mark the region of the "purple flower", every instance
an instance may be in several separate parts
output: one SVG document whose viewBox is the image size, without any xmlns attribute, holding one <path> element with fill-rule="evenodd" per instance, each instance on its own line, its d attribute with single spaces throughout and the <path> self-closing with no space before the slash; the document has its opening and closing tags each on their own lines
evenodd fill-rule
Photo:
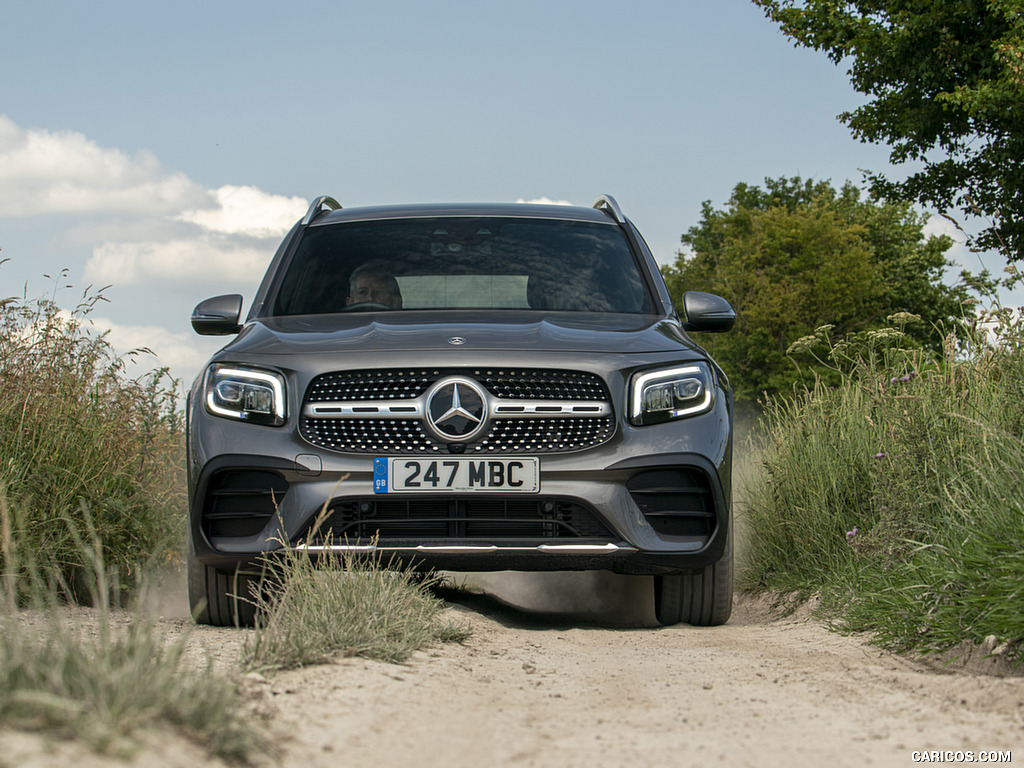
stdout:
<svg viewBox="0 0 1024 768">
<path fill-rule="evenodd" d="M 880 453 L 875 454 L 873 458 L 877 460 L 879 460 L 887 457 L 888 454 L 884 452 L 880 452 Z"/>
<path fill-rule="evenodd" d="M 851 530 L 846 532 L 846 539 L 850 544 L 858 534 L 859 530 L 856 526 Z"/>
</svg>

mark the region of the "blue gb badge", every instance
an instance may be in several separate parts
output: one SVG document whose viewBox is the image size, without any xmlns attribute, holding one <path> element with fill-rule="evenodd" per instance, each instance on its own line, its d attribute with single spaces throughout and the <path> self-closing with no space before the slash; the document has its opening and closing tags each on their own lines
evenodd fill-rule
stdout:
<svg viewBox="0 0 1024 768">
<path fill-rule="evenodd" d="M 388 493 L 388 458 L 374 458 L 374 493 Z"/>
</svg>

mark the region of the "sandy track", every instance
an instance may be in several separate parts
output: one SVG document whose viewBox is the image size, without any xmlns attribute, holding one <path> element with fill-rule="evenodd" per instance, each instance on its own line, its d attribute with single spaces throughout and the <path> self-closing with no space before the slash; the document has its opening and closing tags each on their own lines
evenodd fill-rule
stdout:
<svg viewBox="0 0 1024 768">
<path fill-rule="evenodd" d="M 715 628 L 654 628 L 648 581 L 599 575 L 538 575 L 473 577 L 493 595 L 464 596 L 451 606 L 452 618 L 468 623 L 475 633 L 465 645 L 428 649 L 403 666 L 351 658 L 248 682 L 256 709 L 268 716 L 284 765 L 308 768 L 348 766 L 476 768 L 482 766 L 584 767 L 649 765 L 670 766 L 903 766 L 912 764 L 914 750 L 1011 751 L 1017 762 L 1024 762 L 1024 679 L 934 670 L 870 647 L 860 639 L 833 634 L 803 614 L 775 619 L 756 600 L 740 599 L 730 624 Z M 65 744 L 44 759 L 24 738 L 0 738 L 0 765 L 6 750 L 11 765 L 98 765 Z M 200 657 L 210 653 L 224 667 L 233 663 L 240 631 L 196 627 L 189 640 Z M 196 752 L 184 753 L 168 738 L 155 739 L 131 764 L 142 766 L 196 765 Z M 169 635 L 183 631 L 188 619 L 165 618 Z"/>
<path fill-rule="evenodd" d="M 679 766 L 910 765 L 914 750 L 1011 750 L 1024 762 L 1024 679 L 935 672 L 830 631 L 804 616 L 774 619 L 755 601 L 741 600 L 731 623 L 718 629 L 638 627 L 652 620 L 645 579 L 617 582 L 616 598 L 581 603 L 581 582 L 592 577 L 578 574 L 568 588 L 557 577 L 538 576 L 491 579 L 493 590 L 508 599 L 553 612 L 524 611 L 482 595 L 451 609 L 474 628 L 474 637 L 464 646 L 424 651 L 413 663 L 400 667 L 354 659 L 282 675 L 266 686 L 279 711 L 276 721 L 291 735 L 284 745 L 286 766 L 362 765 L 473 768 L 480 766 L 625 766 L 634 764 Z M 595 576 L 600 586 L 618 581 L 612 577 Z"/>
</svg>

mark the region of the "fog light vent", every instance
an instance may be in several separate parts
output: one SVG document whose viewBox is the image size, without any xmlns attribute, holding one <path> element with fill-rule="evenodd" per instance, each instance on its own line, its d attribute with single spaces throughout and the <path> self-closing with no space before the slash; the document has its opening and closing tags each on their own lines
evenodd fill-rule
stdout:
<svg viewBox="0 0 1024 768">
<path fill-rule="evenodd" d="M 251 536 L 260 533 L 277 511 L 277 506 L 288 490 L 289 483 L 277 473 L 260 470 L 226 470 L 217 473 L 212 477 L 207 490 L 203 519 L 204 530 L 210 538 Z"/>
<path fill-rule="evenodd" d="M 708 538 L 715 528 L 714 502 L 710 484 L 706 476 L 698 470 L 686 468 L 665 468 L 644 471 L 632 477 L 627 483 L 627 489 L 647 521 L 658 535 L 669 539 L 688 538 Z"/>
</svg>

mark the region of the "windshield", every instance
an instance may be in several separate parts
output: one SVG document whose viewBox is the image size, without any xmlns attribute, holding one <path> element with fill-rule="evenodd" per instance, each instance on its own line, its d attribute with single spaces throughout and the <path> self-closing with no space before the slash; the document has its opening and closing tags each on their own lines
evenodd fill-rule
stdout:
<svg viewBox="0 0 1024 768">
<path fill-rule="evenodd" d="M 615 225 L 550 219 L 466 217 L 395 219 L 345 223 L 308 228 L 287 266 L 272 308 L 275 315 L 321 314 L 342 312 L 441 309 L 504 309 L 591 312 L 648 313 L 650 301 L 639 270 L 621 230 Z"/>
</svg>

